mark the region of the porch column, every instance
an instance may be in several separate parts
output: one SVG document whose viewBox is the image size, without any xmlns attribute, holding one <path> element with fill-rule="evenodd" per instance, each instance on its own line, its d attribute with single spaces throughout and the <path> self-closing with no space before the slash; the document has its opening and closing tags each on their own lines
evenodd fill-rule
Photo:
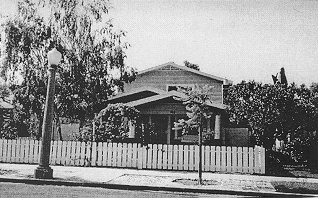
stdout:
<svg viewBox="0 0 318 198">
<path fill-rule="evenodd" d="M 129 138 L 135 138 L 135 126 L 130 120 L 129 123 Z"/>
<path fill-rule="evenodd" d="M 167 144 L 171 144 L 171 115 L 168 115 L 168 121 L 167 136 Z"/>
<path fill-rule="evenodd" d="M 207 118 L 207 133 L 211 133 L 211 118 Z"/>
<path fill-rule="evenodd" d="M 152 117 L 150 113 L 149 118 L 149 125 L 153 124 L 152 123 Z"/>
<path fill-rule="evenodd" d="M 174 139 L 178 139 L 178 131 L 176 128 L 174 131 Z M 174 121 L 175 122 L 179 121 L 178 120 L 176 115 Z M 173 123 L 173 125 L 174 125 L 174 124 Z"/>
<path fill-rule="evenodd" d="M 215 132 L 214 139 L 220 139 L 221 137 L 221 115 L 219 114 L 218 113 L 215 117 L 215 130 L 214 130 Z"/>
</svg>

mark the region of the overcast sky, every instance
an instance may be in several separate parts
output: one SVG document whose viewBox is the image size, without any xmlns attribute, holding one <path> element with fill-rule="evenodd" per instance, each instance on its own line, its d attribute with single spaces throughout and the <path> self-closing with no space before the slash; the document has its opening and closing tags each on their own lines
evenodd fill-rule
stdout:
<svg viewBox="0 0 318 198">
<path fill-rule="evenodd" d="M 281 67 L 285 68 L 288 81 L 298 84 L 304 83 L 309 85 L 313 82 L 318 82 L 318 1 L 295 0 L 285 1 L 264 0 L 260 1 L 252 0 L 223 0 L 217 1 L 200 0 L 113 0 L 114 9 L 110 13 L 114 20 L 114 24 L 116 28 L 128 31 L 127 40 L 132 46 L 127 52 L 126 64 L 141 70 L 172 61 L 183 66 L 183 60 L 198 64 L 203 72 L 221 77 L 225 77 L 237 83 L 243 80 L 254 80 L 265 83 L 272 83 L 271 75 L 277 73 Z M 0 0 L 0 10 L 8 10 L 9 0 Z"/>
</svg>

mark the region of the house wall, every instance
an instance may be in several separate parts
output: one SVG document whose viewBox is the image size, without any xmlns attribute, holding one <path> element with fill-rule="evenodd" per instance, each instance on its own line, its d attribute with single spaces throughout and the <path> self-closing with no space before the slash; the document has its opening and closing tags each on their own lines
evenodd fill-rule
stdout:
<svg viewBox="0 0 318 198">
<path fill-rule="evenodd" d="M 142 106 L 136 108 L 140 111 L 141 114 L 180 114 L 184 115 L 186 114 L 186 110 L 184 105 L 180 103 L 154 103 L 156 104 L 151 103 L 151 104 L 142 105 Z"/>
<path fill-rule="evenodd" d="M 167 85 L 176 84 L 194 84 L 205 85 L 207 84 L 214 87 L 213 92 L 213 98 L 214 102 L 218 103 L 222 103 L 222 86 L 223 82 L 213 79 L 197 74 L 188 71 L 182 70 L 155 70 L 142 74 L 138 75 L 135 81 L 129 84 L 125 84 L 124 89 L 125 92 L 128 92 L 134 89 L 139 88 L 144 86 L 148 86 L 157 88 L 167 91 Z"/>
</svg>

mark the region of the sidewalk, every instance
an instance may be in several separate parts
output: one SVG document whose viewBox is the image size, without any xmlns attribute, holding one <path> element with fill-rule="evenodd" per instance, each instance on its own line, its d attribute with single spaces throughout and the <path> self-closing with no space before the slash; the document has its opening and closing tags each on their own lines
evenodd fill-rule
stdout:
<svg viewBox="0 0 318 198">
<path fill-rule="evenodd" d="M 313 196 L 318 195 L 318 179 L 304 178 L 276 177 L 249 175 L 229 174 L 209 173 L 203 172 L 203 178 L 204 182 L 202 186 L 197 185 L 198 174 L 196 172 L 174 171 L 164 171 L 144 170 L 126 169 L 112 168 L 57 166 L 50 166 L 53 170 L 53 180 L 42 180 L 34 179 L 34 171 L 38 165 L 20 164 L 0 164 L 0 181 L 19 182 L 25 183 L 63 185 L 78 186 L 85 186 L 109 188 L 148 190 L 178 191 L 185 192 L 195 192 L 225 194 L 250 195 L 259 196 L 293 196 Z M 311 193 L 309 194 L 299 194 L 301 193 Z"/>
</svg>

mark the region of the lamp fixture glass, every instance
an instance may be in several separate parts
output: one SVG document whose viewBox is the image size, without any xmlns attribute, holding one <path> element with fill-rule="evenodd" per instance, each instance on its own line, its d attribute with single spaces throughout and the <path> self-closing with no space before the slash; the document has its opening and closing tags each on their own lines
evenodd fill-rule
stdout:
<svg viewBox="0 0 318 198">
<path fill-rule="evenodd" d="M 62 58 L 62 56 L 60 52 L 55 48 L 53 48 L 53 49 L 49 51 L 47 55 L 48 57 L 48 61 L 49 65 L 58 65 L 60 62 Z"/>
</svg>

